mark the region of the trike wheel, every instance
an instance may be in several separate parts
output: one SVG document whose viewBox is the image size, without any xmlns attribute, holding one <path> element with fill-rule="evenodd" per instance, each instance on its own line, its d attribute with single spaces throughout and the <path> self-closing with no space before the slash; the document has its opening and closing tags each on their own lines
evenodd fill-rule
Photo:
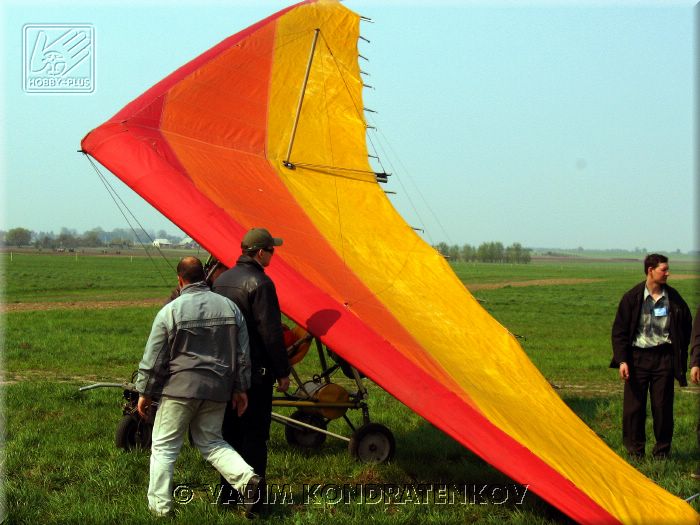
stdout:
<svg viewBox="0 0 700 525">
<path fill-rule="evenodd" d="M 117 426 L 115 437 L 115 443 L 117 447 L 128 451 L 136 448 L 143 449 L 148 449 L 151 445 L 151 426 L 137 415 L 133 414 L 124 415 Z"/>
<path fill-rule="evenodd" d="M 393 435 L 389 429 L 381 424 L 373 423 L 368 423 L 357 429 L 352 435 L 349 444 L 349 453 L 358 460 L 365 463 L 383 463 L 389 461 L 393 456 L 395 449 L 395 441 Z"/>
<path fill-rule="evenodd" d="M 326 434 L 305 427 L 295 426 L 291 423 L 285 426 L 285 435 L 287 442 L 291 445 L 303 448 L 316 448 L 322 445 L 326 438 Z M 327 425 L 324 418 L 316 414 L 300 411 L 296 411 L 290 417 L 295 420 L 308 424 L 326 431 Z"/>
</svg>

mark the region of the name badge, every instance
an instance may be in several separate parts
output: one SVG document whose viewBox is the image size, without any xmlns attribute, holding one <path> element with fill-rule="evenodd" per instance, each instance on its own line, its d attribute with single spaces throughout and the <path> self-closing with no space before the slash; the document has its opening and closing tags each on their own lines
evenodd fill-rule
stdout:
<svg viewBox="0 0 700 525">
<path fill-rule="evenodd" d="M 663 317 L 668 315 L 668 310 L 666 306 L 662 307 L 658 307 L 653 309 L 653 315 L 656 317 Z"/>
</svg>

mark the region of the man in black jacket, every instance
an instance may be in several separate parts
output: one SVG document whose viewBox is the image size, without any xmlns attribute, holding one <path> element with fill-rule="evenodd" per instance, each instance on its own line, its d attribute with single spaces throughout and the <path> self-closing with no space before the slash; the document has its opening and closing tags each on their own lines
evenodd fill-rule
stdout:
<svg viewBox="0 0 700 525">
<path fill-rule="evenodd" d="M 693 324 L 693 331 L 691 339 L 691 354 L 690 358 L 691 374 L 691 381 L 696 384 L 700 384 L 700 307 L 698 307 Z M 696 430 L 698 443 L 698 448 L 700 451 L 700 421 L 699 419 Z M 700 479 L 700 466 L 690 475 L 696 479 Z"/>
<path fill-rule="evenodd" d="M 272 237 L 268 230 L 261 228 L 254 228 L 246 233 L 241 244 L 242 253 L 235 266 L 221 274 L 213 283 L 212 290 L 232 300 L 240 309 L 245 319 L 248 330 L 252 371 L 251 386 L 248 392 L 248 408 L 241 417 L 230 409 L 226 411 L 223 424 L 223 436 L 253 468 L 255 472 L 264 477 L 267 463 L 267 444 L 271 422 L 272 388 L 276 380 L 278 391 L 285 392 L 289 387 L 290 367 L 283 338 L 280 307 L 273 281 L 265 274 L 264 269 L 269 265 L 276 246 L 282 245 L 282 239 Z M 223 489 L 219 498 L 219 503 L 236 502 L 237 498 L 226 481 L 222 478 Z"/>
<path fill-rule="evenodd" d="M 632 458 L 644 457 L 646 438 L 645 432 L 647 391 L 650 395 L 654 431 L 656 442 L 652 453 L 655 458 L 665 458 L 670 454 L 673 429 L 674 376 L 681 386 L 687 386 L 686 374 L 691 325 L 691 316 L 689 308 L 678 292 L 666 284 L 669 273 L 668 257 L 658 254 L 651 254 L 644 259 L 645 281 L 635 286 L 622 297 L 612 329 L 613 358 L 610 367 L 619 367 L 620 378 L 625 381 L 623 407 L 623 442 Z"/>
</svg>

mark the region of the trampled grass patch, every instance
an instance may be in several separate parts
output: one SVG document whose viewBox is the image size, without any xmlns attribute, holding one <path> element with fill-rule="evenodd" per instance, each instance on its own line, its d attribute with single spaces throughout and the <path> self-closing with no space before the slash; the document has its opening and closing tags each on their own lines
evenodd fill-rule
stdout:
<svg viewBox="0 0 700 525">
<path fill-rule="evenodd" d="M 121 414 L 121 390 L 108 388 L 78 394 L 78 387 L 93 381 L 127 381 L 138 364 L 157 305 L 106 309 L 88 308 L 8 312 L 5 316 L 5 371 L 6 425 L 5 468 L 9 523 L 247 523 L 239 513 L 222 513 L 211 502 L 210 489 L 218 484 L 218 474 L 187 444 L 176 466 L 175 481 L 200 487 L 191 503 L 178 506 L 178 516 L 171 520 L 155 520 L 147 512 L 148 451 L 124 452 L 114 446 L 114 433 Z M 289 499 L 276 503 L 268 522 L 336 524 L 353 522 L 402 523 L 568 523 L 567 518 L 529 492 L 521 505 L 439 501 L 428 504 L 385 502 L 358 503 L 355 494 L 350 505 L 330 498 L 335 493 L 313 493 L 315 485 L 336 487 L 377 484 L 509 484 L 510 480 L 415 414 L 378 387 L 369 383 L 371 419 L 390 427 L 397 441 L 396 458 L 388 465 L 357 464 L 348 454 L 346 443 L 329 437 L 320 449 L 302 452 L 287 445 L 283 427 L 274 423 L 270 445 L 269 477 Z M 467 264 L 456 269 L 467 283 L 562 279 L 602 279 L 590 283 L 485 289 L 474 292 L 485 308 L 513 333 L 519 335 L 524 349 L 570 407 L 617 452 L 624 456 L 620 433 L 622 387 L 615 370 L 607 369 L 611 352 L 608 334 L 620 295 L 643 278 L 639 263 L 537 262 L 530 265 Z M 69 257 L 23 255 L 28 259 L 17 267 L 5 260 L 8 296 L 14 301 L 84 301 L 167 297 L 173 284 L 164 282 L 148 260 L 130 261 L 129 257 L 96 257 L 86 262 Z M 689 476 L 699 460 L 694 431 L 698 416 L 699 388 L 677 389 L 674 457 L 664 462 L 646 460 L 634 465 L 663 487 L 685 498 L 700 489 Z M 697 279 L 670 281 L 693 306 L 700 302 Z M 303 378 L 317 371 L 313 350 L 299 368 Z M 328 429 L 345 435 L 349 433 L 342 420 L 335 420 Z M 675 274 L 694 274 L 694 267 L 678 268 L 672 264 Z M 357 424 L 360 414 L 350 410 L 349 417 Z M 350 389 L 348 379 L 337 379 Z"/>
</svg>

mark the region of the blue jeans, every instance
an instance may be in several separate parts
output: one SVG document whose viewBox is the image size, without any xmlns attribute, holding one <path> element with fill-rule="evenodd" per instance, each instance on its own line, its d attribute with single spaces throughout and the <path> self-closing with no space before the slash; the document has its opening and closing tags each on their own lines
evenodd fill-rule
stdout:
<svg viewBox="0 0 700 525">
<path fill-rule="evenodd" d="M 165 515 L 173 509 L 172 495 L 173 473 L 175 463 L 183 443 L 185 432 L 190 428 L 194 443 L 206 461 L 211 463 L 228 482 L 241 492 L 254 474 L 253 470 L 230 445 L 223 440 L 221 430 L 226 403 L 206 400 L 176 398 L 163 396 L 156 414 L 152 436 L 152 445 L 150 463 L 150 478 L 148 492 L 149 509 L 156 514 Z"/>
</svg>

